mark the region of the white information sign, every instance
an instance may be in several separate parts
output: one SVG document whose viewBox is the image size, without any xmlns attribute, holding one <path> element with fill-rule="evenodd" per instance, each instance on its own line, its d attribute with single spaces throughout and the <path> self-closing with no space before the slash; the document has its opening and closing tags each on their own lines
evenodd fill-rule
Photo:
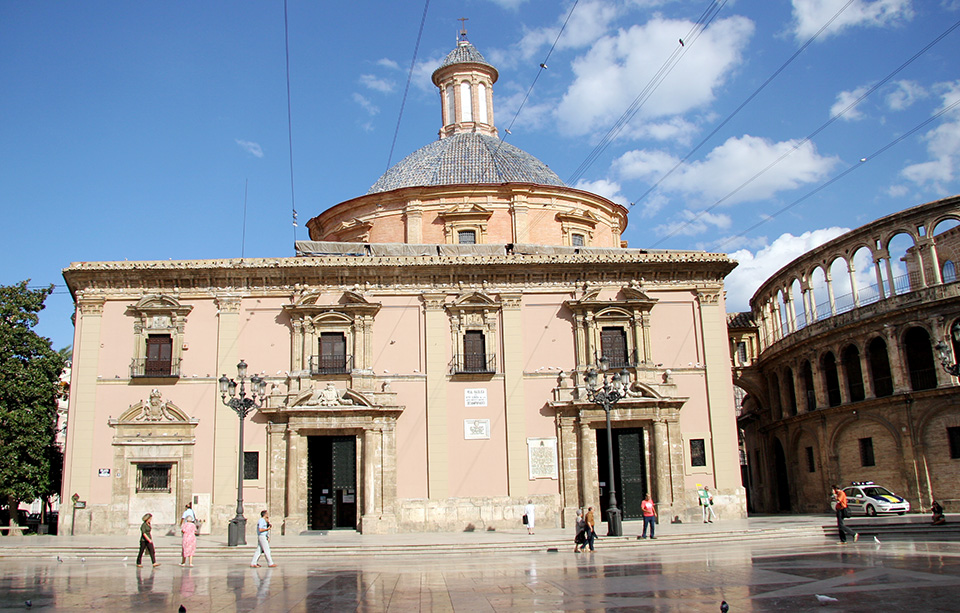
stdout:
<svg viewBox="0 0 960 613">
<path fill-rule="evenodd" d="M 464 436 L 465 440 L 490 439 L 490 419 L 464 419 Z"/>
<path fill-rule="evenodd" d="M 487 388 L 475 388 L 471 389 L 469 388 L 464 390 L 464 403 L 465 407 L 484 407 L 488 406 L 487 401 Z"/>
<path fill-rule="evenodd" d="M 557 438 L 527 438 L 528 450 L 529 476 L 530 480 L 542 478 L 558 479 Z"/>
</svg>

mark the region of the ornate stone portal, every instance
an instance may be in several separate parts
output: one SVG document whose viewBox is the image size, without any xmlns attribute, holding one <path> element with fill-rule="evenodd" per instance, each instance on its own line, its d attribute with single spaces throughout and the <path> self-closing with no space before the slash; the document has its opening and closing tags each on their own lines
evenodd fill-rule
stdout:
<svg viewBox="0 0 960 613">
<path fill-rule="evenodd" d="M 112 479 L 112 512 L 103 517 L 109 525 L 103 527 L 115 533 L 128 530 L 139 524 L 144 513 L 151 512 L 155 517 L 154 524 L 158 526 L 178 523 L 181 508 L 190 500 L 193 493 L 195 430 L 200 420 L 190 418 L 172 402 L 164 401 L 159 390 L 153 389 L 148 400 L 132 404 L 118 419 L 108 419 L 109 426 L 114 429 L 113 445 L 114 451 L 112 475 L 108 469 L 101 469 L 101 475 Z"/>
<path fill-rule="evenodd" d="M 308 491 L 310 465 L 309 437 L 356 437 L 356 487 L 357 529 L 364 533 L 388 533 L 397 531 L 396 509 L 396 422 L 404 408 L 395 404 L 396 394 L 387 390 L 364 394 L 351 389 L 339 390 L 333 382 L 321 383 L 317 386 L 288 398 L 279 406 L 264 407 L 260 411 L 269 421 L 267 428 L 270 472 L 266 502 L 272 516 L 283 519 L 283 534 L 297 534 L 312 527 L 307 509 L 311 495 L 319 495 Z"/>
</svg>

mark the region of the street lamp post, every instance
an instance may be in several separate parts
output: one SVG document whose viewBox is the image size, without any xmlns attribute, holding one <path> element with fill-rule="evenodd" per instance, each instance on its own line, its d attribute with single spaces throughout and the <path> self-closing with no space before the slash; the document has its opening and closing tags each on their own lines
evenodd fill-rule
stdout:
<svg viewBox="0 0 960 613">
<path fill-rule="evenodd" d="M 935 346 L 942 367 L 946 372 L 954 377 L 960 377 L 960 363 L 955 362 L 950 364 L 949 346 L 941 339 Z M 951 336 L 955 343 L 960 343 L 960 321 L 954 323 L 951 329 Z"/>
<path fill-rule="evenodd" d="M 625 368 L 608 379 L 607 372 L 608 359 L 602 356 L 599 361 L 602 373 L 602 385 L 599 384 L 597 371 L 591 368 L 586 374 L 587 388 L 586 392 L 589 400 L 602 408 L 606 416 L 606 434 L 607 442 L 609 498 L 607 513 L 608 521 L 608 536 L 622 536 L 622 527 L 620 511 L 617 504 L 614 475 L 614 465 L 610 411 L 614 405 L 625 395 L 625 391 L 629 381 L 630 374 Z"/>
<path fill-rule="evenodd" d="M 247 416 L 252 410 L 261 406 L 264 398 L 266 383 L 264 379 L 256 375 L 250 376 L 250 398 L 246 393 L 245 384 L 247 377 L 247 364 L 242 359 L 237 366 L 239 385 L 239 394 L 237 382 L 223 374 L 219 379 L 219 387 L 223 404 L 231 408 L 239 416 L 239 441 L 238 464 L 237 503 L 236 517 L 230 520 L 228 530 L 228 546 L 246 545 L 245 531 L 246 520 L 243 514 L 244 434 L 244 423 Z"/>
</svg>

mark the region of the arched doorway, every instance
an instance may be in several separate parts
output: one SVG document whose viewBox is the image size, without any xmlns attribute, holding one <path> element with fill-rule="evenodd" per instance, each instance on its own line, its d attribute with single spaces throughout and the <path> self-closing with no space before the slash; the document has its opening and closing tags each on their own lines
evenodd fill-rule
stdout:
<svg viewBox="0 0 960 613">
<path fill-rule="evenodd" d="M 776 476 L 777 490 L 777 506 L 779 511 L 784 512 L 790 512 L 791 508 L 787 468 L 787 464 L 784 450 L 779 439 L 774 438 L 774 464 Z"/>
</svg>

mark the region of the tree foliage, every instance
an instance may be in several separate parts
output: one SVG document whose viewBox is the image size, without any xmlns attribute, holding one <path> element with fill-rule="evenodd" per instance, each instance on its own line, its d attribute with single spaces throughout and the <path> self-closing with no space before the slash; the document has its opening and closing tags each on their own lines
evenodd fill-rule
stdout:
<svg viewBox="0 0 960 613">
<path fill-rule="evenodd" d="M 56 494 L 56 475 L 61 467 L 55 465 L 60 454 L 55 443 L 58 398 L 61 392 L 59 377 L 65 362 L 64 357 L 52 349 L 50 339 L 38 335 L 32 328 L 38 323 L 38 315 L 53 287 L 37 290 L 28 289 L 28 280 L 14 285 L 0 287 L 0 501 L 8 501 L 13 509 L 20 502 Z"/>
</svg>

